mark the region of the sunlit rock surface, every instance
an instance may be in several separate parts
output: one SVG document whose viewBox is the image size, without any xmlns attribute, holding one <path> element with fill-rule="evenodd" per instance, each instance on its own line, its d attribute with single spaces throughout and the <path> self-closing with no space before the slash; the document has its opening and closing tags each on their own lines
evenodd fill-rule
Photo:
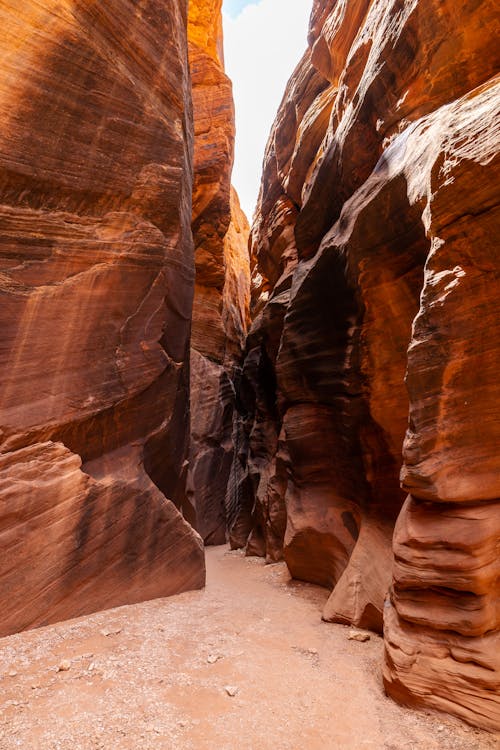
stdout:
<svg viewBox="0 0 500 750">
<path fill-rule="evenodd" d="M 192 0 L 189 4 L 189 58 L 193 84 L 194 142 L 193 229 L 195 249 L 196 275 L 191 346 L 191 418 L 192 430 L 188 487 L 189 503 L 185 511 L 207 544 L 223 544 L 226 540 L 226 492 L 233 456 L 233 415 L 235 399 L 234 381 L 242 359 L 248 316 L 250 284 L 248 243 L 249 227 L 230 182 L 234 147 L 234 110 L 231 84 L 224 71 L 222 48 L 221 0 Z"/>
<path fill-rule="evenodd" d="M 500 729 L 500 676 L 498 660 L 498 553 L 500 413 L 499 402 L 498 151 L 499 93 L 495 3 L 467 1 L 313 2 L 308 48 L 289 82 L 267 145 L 260 199 L 252 234 L 252 320 L 238 403 L 242 441 L 234 473 L 239 479 L 239 515 L 233 525 L 232 543 L 273 560 L 283 555 L 293 576 L 332 588 L 323 618 L 381 630 L 385 613 L 386 660 L 383 674 L 387 691 L 402 702 L 443 709 L 487 729 Z"/>
<path fill-rule="evenodd" d="M 201 540 L 176 509 L 184 503 L 188 442 L 188 348 L 194 281 L 194 266 L 191 228 L 192 118 L 186 32 L 186 2 L 175 0 L 149 0 L 139 6 L 130 0 L 44 2 L 4 0 L 0 8 L 0 319 L 0 597 L 3 603 L 0 634 L 108 607 L 204 585 L 204 564 Z"/>
</svg>

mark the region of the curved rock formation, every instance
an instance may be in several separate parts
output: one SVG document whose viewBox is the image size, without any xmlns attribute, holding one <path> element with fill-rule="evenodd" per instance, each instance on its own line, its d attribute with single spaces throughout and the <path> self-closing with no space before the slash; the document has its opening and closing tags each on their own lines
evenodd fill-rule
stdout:
<svg viewBox="0 0 500 750">
<path fill-rule="evenodd" d="M 498 227 L 498 47 L 494 31 L 495 3 L 354 0 L 321 2 L 313 2 L 308 49 L 290 80 L 267 145 L 261 193 L 252 234 L 253 312 L 239 406 L 245 443 L 239 454 L 240 512 L 232 542 L 274 560 L 283 554 L 293 576 L 333 588 L 323 618 L 381 630 L 385 610 L 386 661 L 384 676 L 387 691 L 403 702 L 445 709 L 481 727 L 500 729 L 498 641 L 498 553 L 500 412 L 498 387 L 499 289 L 495 244 Z M 399 478 L 404 443 L 402 491 Z M 390 538 L 398 516 L 393 549 Z"/>
<path fill-rule="evenodd" d="M 187 360 L 194 278 L 191 225 L 192 119 L 186 31 L 186 3 L 175 0 L 148 0 L 139 6 L 130 0 L 44 2 L 5 0 L 0 10 L 0 42 L 3 63 L 0 72 L 0 280 L 2 344 L 0 348 L 0 591 L 4 607 L 0 635 L 83 613 L 204 585 L 202 541 L 176 508 L 183 504 L 188 440 L 189 382 Z"/>
<path fill-rule="evenodd" d="M 225 497 L 233 456 L 233 416 L 235 395 L 233 382 L 241 362 L 247 326 L 250 286 L 248 243 L 249 227 L 231 183 L 234 145 L 234 112 L 231 83 L 224 73 L 221 16 L 222 0 L 192 0 L 189 4 L 189 55 L 193 86 L 194 134 L 193 232 L 195 247 L 196 276 L 191 347 L 191 421 L 192 427 L 188 491 L 190 503 L 187 514 L 207 544 L 223 544 L 226 540 L 226 510 Z"/>
</svg>

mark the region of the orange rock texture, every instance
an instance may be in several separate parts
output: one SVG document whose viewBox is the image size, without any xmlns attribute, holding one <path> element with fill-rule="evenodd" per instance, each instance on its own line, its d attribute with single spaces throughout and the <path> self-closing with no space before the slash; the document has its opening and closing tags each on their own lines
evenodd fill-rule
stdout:
<svg viewBox="0 0 500 750">
<path fill-rule="evenodd" d="M 207 544 L 223 544 L 226 540 L 226 519 L 228 514 L 226 491 L 233 458 L 233 417 L 235 398 L 234 382 L 241 364 L 249 312 L 250 276 L 248 245 L 249 227 L 231 183 L 234 146 L 234 113 L 231 83 L 225 74 L 222 51 L 221 0 L 192 0 L 189 4 L 189 56 L 193 87 L 194 135 L 193 233 L 195 248 L 196 277 L 191 345 L 191 445 L 188 478 L 189 503 L 186 513 Z"/>
<path fill-rule="evenodd" d="M 203 542 L 178 510 L 185 501 L 186 462 L 189 448 L 189 340 L 195 269 L 191 228 L 193 127 L 190 79 L 188 65 L 186 1 L 180 0 L 99 0 L 89 3 L 82 0 L 3 0 L 0 6 L 0 315 L 1 322 L 0 383 L 0 595 L 3 605 L 0 635 L 91 611 L 204 586 Z"/>
<path fill-rule="evenodd" d="M 500 97 L 495 3 L 438 0 L 316 0 L 313 4 L 307 50 L 288 83 L 267 147 L 261 191 L 252 237 L 252 319 L 239 394 L 241 443 L 230 489 L 240 510 L 230 529 L 232 544 L 274 560 L 284 556 L 293 576 L 332 588 L 323 618 L 381 630 L 385 619 L 385 689 L 403 703 L 442 709 L 484 728 L 500 730 L 499 536 L 500 456 L 498 216 L 498 124 Z"/>
</svg>

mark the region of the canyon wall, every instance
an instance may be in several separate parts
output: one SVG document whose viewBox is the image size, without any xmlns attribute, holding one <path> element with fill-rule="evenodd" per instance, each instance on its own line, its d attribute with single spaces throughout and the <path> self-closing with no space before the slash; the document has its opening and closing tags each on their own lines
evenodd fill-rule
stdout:
<svg viewBox="0 0 500 750">
<path fill-rule="evenodd" d="M 187 41 L 187 3 L 183 0 L 99 0 L 95 2 L 47 0 L 3 0 L 0 9 L 0 44 L 3 62 L 0 72 L 0 310 L 2 337 L 0 348 L 0 593 L 3 608 L 0 635 L 100 609 L 204 586 L 203 542 L 178 510 L 186 503 L 186 469 L 189 447 L 189 342 L 195 274 L 192 231 L 192 193 L 193 123 Z"/>
<path fill-rule="evenodd" d="M 191 0 L 189 7 L 189 55 L 193 86 L 194 144 L 193 227 L 196 273 L 191 346 L 191 444 L 188 477 L 188 500 L 186 514 L 207 544 L 223 544 L 226 540 L 226 489 L 233 459 L 233 416 L 235 401 L 234 382 L 241 364 L 249 311 L 250 273 L 248 247 L 249 227 L 231 183 L 235 133 L 232 86 L 224 71 L 221 17 L 222 0 Z"/>
<path fill-rule="evenodd" d="M 238 397 L 240 447 L 229 486 L 240 512 L 230 529 L 231 544 L 274 560 L 284 558 L 293 576 L 331 588 L 323 619 L 385 631 L 384 680 L 387 692 L 403 703 L 442 709 L 487 729 L 500 729 L 499 496 L 500 409 L 499 404 L 498 143 L 500 91 L 495 3 L 490 0 L 444 2 L 436 0 L 314 0 L 307 49 L 288 84 L 266 150 L 261 191 L 252 236 L 252 319 Z"/>
</svg>

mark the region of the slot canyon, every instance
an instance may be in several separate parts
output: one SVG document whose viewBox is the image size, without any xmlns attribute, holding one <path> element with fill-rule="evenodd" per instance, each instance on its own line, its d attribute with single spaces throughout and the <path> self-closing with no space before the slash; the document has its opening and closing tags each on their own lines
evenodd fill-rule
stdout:
<svg viewBox="0 0 500 750">
<path fill-rule="evenodd" d="M 492 0 L 312 0 L 306 50 L 291 73 L 266 146 L 255 216 L 246 217 L 231 181 L 235 146 L 233 86 L 225 71 L 221 0 L 0 0 L 0 750 L 130 749 L 240 750 L 462 750 L 499 747 L 500 729 L 500 279 L 499 266 L 500 58 L 498 5 Z"/>
</svg>

